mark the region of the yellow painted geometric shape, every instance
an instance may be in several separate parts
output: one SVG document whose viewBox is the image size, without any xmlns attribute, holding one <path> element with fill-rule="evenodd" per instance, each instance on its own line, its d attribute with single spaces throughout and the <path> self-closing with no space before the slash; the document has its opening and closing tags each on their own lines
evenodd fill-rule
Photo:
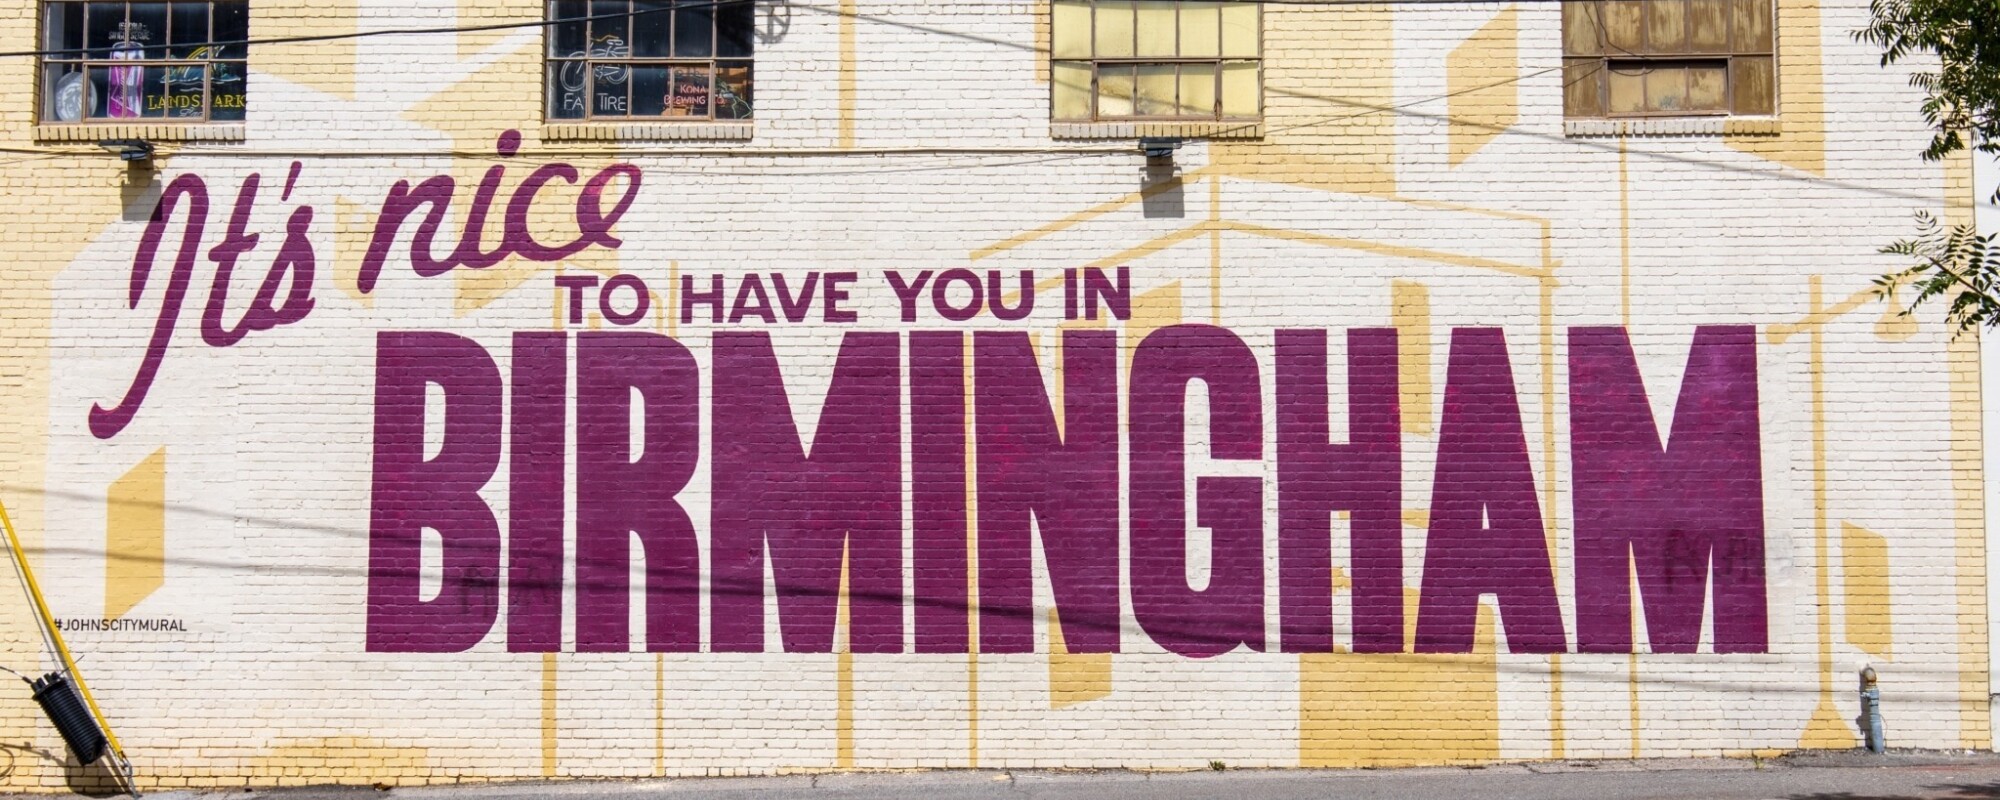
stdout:
<svg viewBox="0 0 2000 800">
<path fill-rule="evenodd" d="M 1180 324 L 1183 320 L 1182 284 L 1178 281 L 1173 281 L 1133 298 L 1130 318 L 1124 326 L 1124 342 L 1128 356 L 1135 354 L 1138 346 L 1149 335 L 1159 329 Z"/>
<path fill-rule="evenodd" d="M 1918 323 L 1915 315 L 1902 313 L 1904 308 L 1899 299 L 1898 287 L 1892 285 L 1884 302 L 1884 311 L 1875 324 L 1874 333 L 1879 340 L 1887 342 L 1902 342 L 1912 338 L 1918 331 Z"/>
<path fill-rule="evenodd" d="M 1048 628 L 1051 642 L 1048 660 L 1048 677 L 1051 709 L 1060 709 L 1109 696 L 1112 692 L 1112 653 L 1070 653 L 1066 646 L 1056 609 L 1051 608 L 1048 613 Z"/>
<path fill-rule="evenodd" d="M 110 485 L 107 490 L 107 513 L 104 615 L 110 619 L 119 619 L 164 584 L 164 570 L 166 449 L 162 446 Z"/>
<path fill-rule="evenodd" d="M 1432 431 L 1432 375 L 1431 310 L 1428 289 L 1423 283 L 1398 279 L 1391 282 L 1392 323 L 1397 330 L 1401 411 L 1404 432 L 1427 437 Z"/>
<path fill-rule="evenodd" d="M 1885 537 L 1850 523 L 1843 522 L 1841 528 L 1841 555 L 1844 592 L 1845 630 L 1848 641 L 1869 654 L 1885 659 L 1891 658 L 1892 635 L 1888 545 Z"/>
<path fill-rule="evenodd" d="M 1474 654 L 1309 654 L 1300 656 L 1300 767 L 1373 767 L 1488 763 L 1500 759 L 1499 710 L 1493 615 L 1489 608 L 1481 606 Z"/>
<path fill-rule="evenodd" d="M 1781 163 L 1814 175 L 1826 174 L 1826 113 L 1821 37 L 1821 0 L 1776 0 L 1776 72 L 1777 134 L 1767 132 L 1774 126 L 1751 120 L 1725 128 L 1725 141 L 1735 149 Z"/>
<path fill-rule="evenodd" d="M 1449 165 L 1458 166 L 1519 120 L 1518 83 L 1515 79 L 1520 75 L 1518 12 L 1510 5 L 1452 51 L 1446 59 L 1449 129 Z"/>
<path fill-rule="evenodd" d="M 1395 195 L 1396 104 L 1394 3 L 1379 3 L 1271 3 L 1263 6 L 1263 118 L 1269 133 L 1261 140 L 1216 140 L 1210 144 L 1212 165 L 1222 174 L 1360 194 Z"/>
<path fill-rule="evenodd" d="M 275 783 L 285 779 L 297 780 L 301 776 L 310 776 L 316 781 L 326 783 L 362 783 L 379 782 L 393 784 L 426 774 L 433 767 L 427 748 L 394 745 L 379 739 L 343 736 L 339 737 L 283 740 L 274 743 L 270 749 L 248 759 L 246 776 L 256 781 Z"/>
<path fill-rule="evenodd" d="M 254 54 L 253 66 L 258 70 L 350 100 L 356 99 L 359 38 L 261 45 Z M 251 35 L 259 39 L 351 34 L 359 30 L 359 0 L 319 0 L 308 4 L 267 4 L 260 6 L 252 22 Z"/>
<path fill-rule="evenodd" d="M 1857 746 L 1857 738 L 1849 720 L 1844 719 L 1829 697 L 1823 696 L 1817 705 L 1813 714 L 1799 741 L 1799 747 L 1803 749 L 1851 749 Z"/>
</svg>

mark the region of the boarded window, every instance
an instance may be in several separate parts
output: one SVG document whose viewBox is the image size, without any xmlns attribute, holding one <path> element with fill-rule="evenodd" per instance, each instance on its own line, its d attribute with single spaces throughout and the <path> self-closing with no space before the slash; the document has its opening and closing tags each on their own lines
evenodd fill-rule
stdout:
<svg viewBox="0 0 2000 800">
<path fill-rule="evenodd" d="M 1566 115 L 1575 118 L 1655 116 L 1768 115 L 1776 111 L 1772 0 L 1567 0 L 1563 1 L 1564 97 Z"/>
<path fill-rule="evenodd" d="M 1052 9 L 1052 117 L 1057 121 L 1255 119 L 1261 115 L 1261 9 L 1254 3 L 1187 0 L 1055 0 Z"/>
</svg>

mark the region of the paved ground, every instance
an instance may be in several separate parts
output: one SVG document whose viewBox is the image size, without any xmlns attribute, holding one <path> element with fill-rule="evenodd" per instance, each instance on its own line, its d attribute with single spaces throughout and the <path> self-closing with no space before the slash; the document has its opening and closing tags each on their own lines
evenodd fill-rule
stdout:
<svg viewBox="0 0 2000 800">
<path fill-rule="evenodd" d="M 531 798 L 664 798 L 668 800 L 1016 800 L 1132 800 L 1162 798 L 1233 800 L 1402 800 L 1412 798 L 1523 800 L 1649 800 L 1657 798 L 1699 798 L 1717 800 L 2000 800 L 2000 754 L 1908 753 L 1878 756 L 1862 753 L 1803 754 L 1768 760 L 1674 759 L 1635 761 L 1578 761 L 1485 767 L 1382 770 L 1238 770 L 1173 773 L 1108 771 L 958 771 L 830 774 L 806 776 L 516 784 L 396 789 L 384 792 L 366 788 L 315 788 L 215 793 L 159 793 L 146 795 L 157 800 L 216 800 L 223 797 L 271 800 L 527 800 Z"/>
</svg>

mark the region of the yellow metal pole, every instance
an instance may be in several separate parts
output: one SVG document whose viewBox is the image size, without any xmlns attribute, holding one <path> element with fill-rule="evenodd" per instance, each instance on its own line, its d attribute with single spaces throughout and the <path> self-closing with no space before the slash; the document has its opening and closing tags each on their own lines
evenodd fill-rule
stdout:
<svg viewBox="0 0 2000 800">
<path fill-rule="evenodd" d="M 0 503 L 0 526 L 4 528 L 15 562 L 29 590 L 44 629 L 55 645 L 68 675 L 74 682 L 103 732 L 115 758 L 124 765 L 126 772 L 124 777 L 129 787 L 132 779 L 129 769 L 129 763 L 115 734 L 93 697 L 54 621 L 20 544 L 19 538 L 3 503 Z"/>
</svg>

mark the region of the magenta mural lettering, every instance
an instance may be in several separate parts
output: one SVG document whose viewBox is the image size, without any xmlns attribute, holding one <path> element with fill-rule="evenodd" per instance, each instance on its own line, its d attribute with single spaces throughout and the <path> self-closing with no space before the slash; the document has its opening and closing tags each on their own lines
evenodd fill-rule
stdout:
<svg viewBox="0 0 2000 800">
<path fill-rule="evenodd" d="M 1481 594 L 1495 595 L 1508 650 L 1519 653 L 1562 652 L 1567 645 L 1515 389 L 1503 333 L 1495 328 L 1459 328 L 1452 333 L 1415 640 L 1417 652 L 1471 652 Z"/>
<path fill-rule="evenodd" d="M 410 240 L 408 256 L 414 273 L 429 278 L 459 267 L 486 269 L 515 255 L 532 262 L 556 262 L 592 247 L 617 248 L 623 243 L 612 231 L 638 197 L 643 177 L 637 166 L 613 163 L 586 181 L 573 209 L 577 237 L 559 246 L 540 243 L 531 234 L 529 216 L 540 191 L 555 178 L 574 184 L 581 173 L 569 164 L 555 163 L 538 168 L 517 186 L 508 203 L 498 240 L 488 245 L 488 219 L 505 175 L 505 166 L 490 167 L 468 203 L 455 248 L 440 258 L 435 248 L 456 191 L 453 178 L 441 174 L 416 183 L 398 181 L 381 204 L 371 243 L 357 271 L 356 289 L 363 294 L 372 292 L 406 221 L 421 209 L 426 211 Z M 202 340 L 211 347 L 229 347 L 242 341 L 248 334 L 302 321 L 316 307 L 313 295 L 318 262 L 310 237 L 315 214 L 311 205 L 300 205 L 288 216 L 282 241 L 244 316 L 232 326 L 223 319 L 238 261 L 259 247 L 261 235 L 248 230 L 262 183 L 261 173 L 244 176 L 222 238 L 207 254 L 214 267 L 201 322 Z M 138 414 L 170 348 L 203 243 L 210 201 L 207 182 L 195 174 L 182 174 L 166 184 L 136 251 L 130 276 L 128 308 L 137 309 L 145 297 L 159 250 L 176 215 L 186 202 L 180 248 L 163 291 L 153 331 L 139 366 L 120 401 L 114 406 L 93 405 L 88 421 L 93 435 L 103 440 L 118 436 Z M 502 158 L 516 155 L 522 140 L 518 131 L 502 133 L 495 148 Z M 301 177 L 302 163 L 292 162 L 280 200 L 289 202 Z M 622 194 L 606 209 L 605 194 L 615 188 Z"/>
<path fill-rule="evenodd" d="M 1259 460 L 1263 455 L 1261 387 L 1254 352 L 1229 330 L 1210 326 L 1184 325 L 1160 329 L 1144 339 L 1132 361 L 1130 418 L 1131 592 L 1135 619 L 1154 641 L 1174 653 L 1195 657 L 1219 655 L 1241 645 L 1256 651 L 1264 645 L 1262 479 L 1255 477 L 1200 476 L 1195 479 L 1195 522 L 1210 531 L 1208 578 L 1204 589 L 1191 588 L 1188 573 L 1184 396 L 1189 383 L 1199 380 L 1208 391 L 1209 455 L 1212 459 Z"/>
<path fill-rule="evenodd" d="M 1654 652 L 1691 653 L 1697 648 L 1707 596 L 1712 591 L 1715 652 L 1764 652 L 1768 647 L 1755 333 L 1751 326 L 1704 326 L 1696 329 L 1668 437 L 1663 446 L 1627 333 L 1619 327 L 1574 328 L 1570 332 L 1570 422 L 1576 522 L 1576 580 L 1578 648 L 1586 652 L 1629 652 L 1634 645 L 1630 587 L 1636 576 L 1649 641 Z"/>
<path fill-rule="evenodd" d="M 699 554 L 693 520 L 675 498 L 694 474 L 699 457 L 699 377 L 693 357 L 681 343 L 663 335 L 637 331 L 595 331 L 577 335 L 576 636 L 580 651 L 623 651 L 628 649 L 630 543 L 637 537 L 644 563 L 645 649 L 652 652 L 697 650 L 699 635 Z"/>
<path fill-rule="evenodd" d="M 1353 650 L 1362 653 L 1402 652 L 1404 645 L 1401 440 L 1397 337 L 1395 329 L 1358 329 L 1347 331 L 1347 430 L 1344 444 L 1332 442 L 1330 433 L 1327 334 L 1324 330 L 1282 330 L 1277 332 L 1277 437 L 1281 615 L 1280 644 L 1285 652 L 1331 652 L 1333 648 L 1331 530 L 1333 513 L 1348 511 Z"/>
<path fill-rule="evenodd" d="M 500 534 L 495 515 L 478 492 L 494 475 L 501 456 L 502 380 L 494 361 L 476 342 L 450 334 L 431 332 L 384 332 L 377 336 L 374 449 L 370 525 L 367 644 L 371 651 L 448 652 L 468 649 L 486 636 L 496 619 L 500 586 Z M 428 529 L 441 539 L 442 565 L 440 586 L 432 599 L 423 598 L 420 565 L 423 531 Z M 425 457 L 426 394 L 430 385 L 438 385 L 444 398 L 443 431 L 437 454 Z"/>
<path fill-rule="evenodd" d="M 900 337 L 887 333 L 846 333 L 808 452 L 793 424 L 791 406 L 771 340 L 763 332 L 728 332 L 715 334 L 716 396 L 715 437 L 711 526 L 711 627 L 716 651 L 763 651 L 766 558 L 775 581 L 783 649 L 788 652 L 828 652 L 832 650 L 843 568 L 847 572 L 851 615 L 850 646 L 854 652 L 890 653 L 903 651 L 902 455 L 900 415 L 889 411 L 900 405 Z"/>
<path fill-rule="evenodd" d="M 1067 649 L 1078 654 L 1119 651 L 1119 437 L 1115 334 L 1107 331 L 1068 331 L 1061 337 L 1063 424 L 1058 424 L 1027 333 L 978 332 L 974 334 L 974 403 L 980 652 L 996 653 L 1030 652 L 1034 647 L 1031 548 L 1040 543 Z"/>
<path fill-rule="evenodd" d="M 386 651 L 459 651 L 482 641 L 493 627 L 505 568 L 508 650 L 549 652 L 562 648 L 565 519 L 575 515 L 575 648 L 592 652 L 630 649 L 627 569 L 635 540 L 644 564 L 645 650 L 765 652 L 765 603 L 775 598 L 783 651 L 824 653 L 837 647 L 842 590 L 849 605 L 848 646 L 857 653 L 969 652 L 976 610 L 979 652 L 1022 653 L 1035 649 L 1034 565 L 1039 552 L 1068 652 L 1120 652 L 1123 596 L 1138 630 L 1160 647 L 1191 658 L 1266 649 L 1265 479 L 1221 466 L 1276 467 L 1278 650 L 1335 652 L 1332 574 L 1349 571 L 1353 651 L 1404 652 L 1401 418 L 1397 332 L 1387 328 L 1346 330 L 1345 435 L 1333 430 L 1332 350 L 1326 330 L 1276 331 L 1274 385 L 1267 396 L 1255 350 L 1228 328 L 1182 324 L 1153 332 L 1131 352 L 1121 416 L 1118 336 L 1110 331 L 1066 330 L 1049 364 L 1026 332 L 845 332 L 809 440 L 794 422 L 795 396 L 776 341 L 765 331 L 712 331 L 709 553 L 681 499 L 703 454 L 701 370 L 689 349 L 673 337 L 640 331 L 522 332 L 512 337 L 511 408 L 503 447 L 500 374 L 483 346 L 452 333 L 385 333 L 379 336 L 368 649 Z M 1578 649 L 1621 652 L 1633 646 L 1627 585 L 1635 574 L 1655 651 L 1693 652 L 1712 585 L 1717 653 L 1767 649 L 1754 331 L 1721 325 L 1696 330 L 1669 439 L 1662 446 L 1624 330 L 1580 327 L 1570 333 Z M 1494 596 L 1507 651 L 1545 654 L 1570 650 L 1506 340 L 1498 328 L 1460 328 L 1451 340 L 1413 645 L 1418 652 L 1470 652 L 1481 597 Z M 502 564 L 495 515 L 479 493 L 509 455 L 507 563 Z M 443 542 L 441 589 L 426 595 L 418 562 L 425 530 Z M 425 458 L 427 385 L 444 403 L 437 453 Z M 1206 396 L 1205 436 L 1191 440 L 1186 399 L 1197 386 Z M 1333 561 L 1334 513 L 1347 513 L 1348 564 Z M 1265 408 L 1274 408 L 1275 464 L 1267 463 Z M 575 485 L 565 486 L 564 451 L 575 440 Z M 697 619 L 707 578 L 708 640 Z M 1191 549 L 1206 549 L 1205 570 L 1189 562 Z"/>
</svg>

